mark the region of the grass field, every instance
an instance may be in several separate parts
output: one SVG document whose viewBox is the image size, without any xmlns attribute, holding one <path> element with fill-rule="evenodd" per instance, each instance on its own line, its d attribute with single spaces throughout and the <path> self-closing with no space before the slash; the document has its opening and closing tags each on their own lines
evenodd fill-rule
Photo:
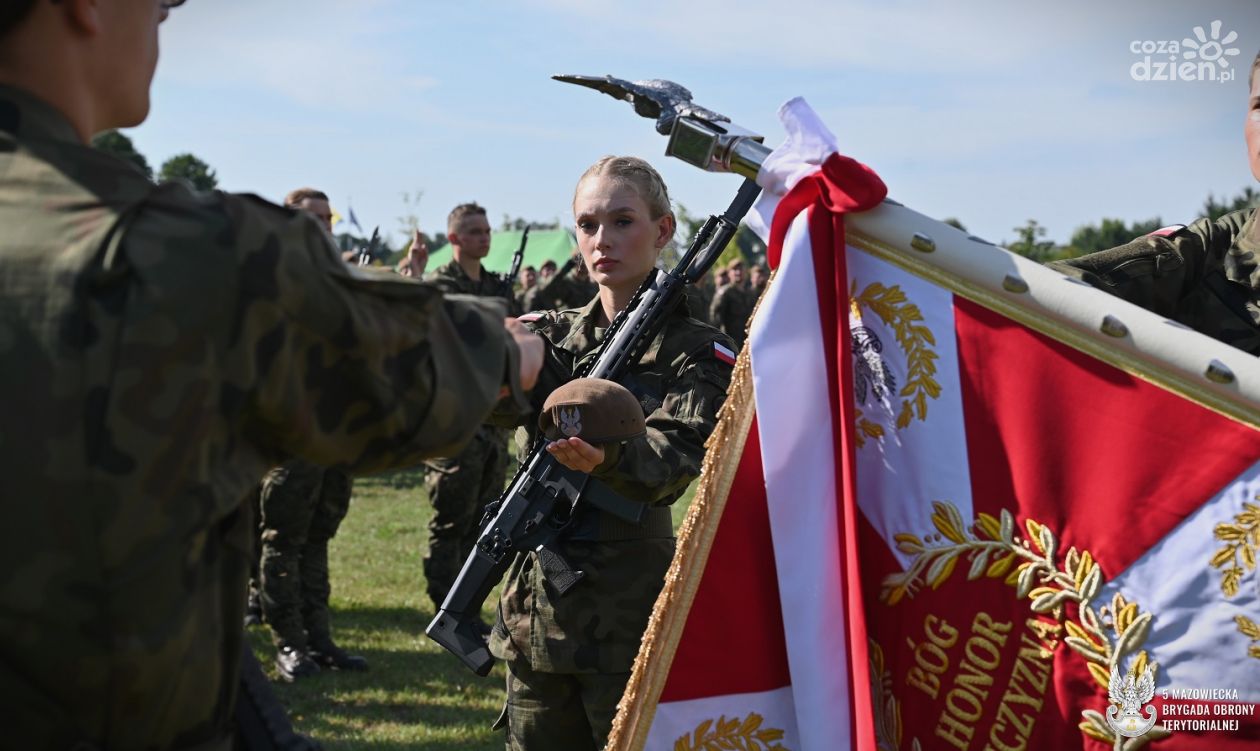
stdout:
<svg viewBox="0 0 1260 751">
<path fill-rule="evenodd" d="M 366 674 L 330 671 L 295 684 L 274 682 L 298 729 L 319 739 L 328 751 L 416 749 L 503 749 L 503 736 L 489 729 L 504 705 L 504 671 L 498 664 L 488 678 L 480 678 L 422 634 L 434 611 L 425 594 L 421 560 L 427 545 L 426 525 L 431 513 L 418 470 L 357 480 L 349 513 L 330 549 L 333 633 L 339 644 L 351 653 L 366 656 L 372 668 Z M 276 678 L 269 630 L 263 627 L 248 630 L 256 654 L 270 676 Z M 674 508 L 676 529 L 690 497 L 690 491 Z M 490 622 L 498 591 L 487 600 L 485 616 Z"/>
</svg>

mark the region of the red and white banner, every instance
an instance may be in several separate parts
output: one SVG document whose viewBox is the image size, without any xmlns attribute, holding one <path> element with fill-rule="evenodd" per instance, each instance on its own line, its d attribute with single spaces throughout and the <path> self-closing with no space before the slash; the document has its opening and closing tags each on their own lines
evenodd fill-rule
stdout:
<svg viewBox="0 0 1260 751">
<path fill-rule="evenodd" d="M 993 248 L 975 250 L 1000 281 L 986 285 L 946 267 L 916 273 L 905 252 L 946 253 L 944 237 L 916 231 L 893 237 L 901 222 L 851 220 L 843 215 L 880 204 L 884 185 L 864 166 L 834 154 L 831 138 L 799 101 L 786 112 L 794 146 L 762 182 L 783 196 L 767 213 L 775 278 L 760 305 L 697 499 L 609 747 L 687 750 L 710 748 L 891 751 L 918 749 L 1134 749 L 1152 741 L 1158 750 L 1255 748 L 1260 736 L 1260 593 L 1255 565 L 1260 539 L 1260 438 L 1249 400 L 1257 376 L 1247 358 L 1144 313 Z M 1142 347 L 1164 337 L 1186 342 L 1170 360 L 1211 355 L 1215 373 L 1231 372 L 1232 386 L 1196 386 Z M 1123 318 L 1125 334 L 1113 345 L 1064 321 L 1045 324 L 1035 311 L 1078 299 L 1081 321 Z"/>
</svg>

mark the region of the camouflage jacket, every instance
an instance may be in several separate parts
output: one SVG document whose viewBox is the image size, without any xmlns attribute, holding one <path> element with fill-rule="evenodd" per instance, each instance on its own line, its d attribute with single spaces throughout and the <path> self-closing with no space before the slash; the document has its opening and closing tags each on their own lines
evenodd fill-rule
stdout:
<svg viewBox="0 0 1260 751">
<path fill-rule="evenodd" d="M 508 287 L 505 283 L 503 275 L 488 271 L 482 266 L 480 272 L 480 279 L 474 282 L 453 257 L 449 262 L 431 271 L 424 276 L 425 281 L 433 284 L 447 294 L 462 294 L 507 300 Z M 515 295 L 508 314 L 515 313 L 514 306 Z"/>
<path fill-rule="evenodd" d="M 637 539 L 563 540 L 556 549 L 586 577 L 561 599 L 545 583 L 535 552 L 519 554 L 507 573 L 491 643 L 491 653 L 503 660 L 525 660 L 533 670 L 558 673 L 626 672 L 631 666 L 675 548 L 671 531 Z M 639 398 L 646 417 L 647 435 L 619 446 L 606 446 L 607 460 L 591 474 L 625 497 L 655 506 L 657 515 L 665 514 L 664 530 L 670 530 L 667 505 L 673 503 L 700 473 L 705 441 L 712 432 L 731 377 L 732 367 L 715 356 L 714 342 L 731 347 L 729 339 L 711 327 L 691 319 L 677 311 L 637 365 L 621 382 Z M 539 406 L 550 392 L 568 379 L 574 369 L 593 356 L 603 331 L 596 329 L 598 298 L 582 309 L 542 314 L 530 325 L 557 347 L 532 396 Z"/>
<path fill-rule="evenodd" d="M 327 466 L 367 471 L 414 464 L 425 456 L 458 450 L 493 406 L 506 374 L 516 374 L 516 350 L 502 327 L 502 307 L 446 297 L 434 286 L 345 266 L 315 219 L 247 195 L 197 194 L 178 184 L 154 185 L 131 165 L 82 144 L 61 113 L 21 91 L 0 87 L 0 371 L 0 468 L 9 502 L 0 531 L 0 711 L 5 747 L 143 749 L 225 746 L 241 653 L 241 613 L 251 531 L 242 503 L 268 469 L 290 454 Z"/>
<path fill-rule="evenodd" d="M 573 267 L 567 263 L 562 269 L 547 280 L 540 281 L 522 297 L 522 310 L 526 312 L 535 311 L 553 311 L 582 308 L 598 293 L 598 286 L 592 281 L 579 279 L 572 274 Z"/>
<path fill-rule="evenodd" d="M 716 291 L 710 304 L 709 317 L 712 324 L 720 329 L 741 346 L 745 340 L 747 323 L 752 313 L 755 300 L 746 288 L 733 284 L 728 284 Z"/>
<path fill-rule="evenodd" d="M 1051 264 L 1055 268 L 1113 294 L 1250 353 L 1260 355 L 1260 223 L 1253 208 L 1228 214 L 1216 220 L 1202 219 L 1186 227 L 1169 228 L 1134 240 L 1123 246 Z"/>
</svg>

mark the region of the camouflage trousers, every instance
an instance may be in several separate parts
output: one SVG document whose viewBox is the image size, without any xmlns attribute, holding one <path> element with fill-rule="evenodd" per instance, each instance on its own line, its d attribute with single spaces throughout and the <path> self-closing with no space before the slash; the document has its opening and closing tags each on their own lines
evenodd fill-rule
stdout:
<svg viewBox="0 0 1260 751">
<path fill-rule="evenodd" d="M 292 460 L 269 472 L 263 481 L 260 499 L 262 520 L 261 601 L 265 620 L 272 630 L 276 645 L 299 648 L 326 643 L 331 640 L 328 604 L 331 588 L 329 578 L 327 548 L 348 510 L 352 483 L 348 476 L 338 470 L 328 470 L 301 460 Z"/>
<path fill-rule="evenodd" d="M 535 751 L 562 748 L 566 751 L 600 751 L 605 748 L 618 705 L 631 673 L 590 673 L 558 674 L 533 671 L 524 661 L 507 662 L 507 697 L 504 709 L 493 728 L 506 730 L 506 750 L 511 751 Z"/>
<path fill-rule="evenodd" d="M 503 492 L 508 458 L 505 431 L 483 427 L 460 454 L 453 458 L 429 460 L 424 484 L 435 512 L 429 523 L 429 548 L 422 562 L 428 595 L 438 608 L 453 585 L 464 562 L 474 545 L 485 505 L 495 500 Z"/>
</svg>

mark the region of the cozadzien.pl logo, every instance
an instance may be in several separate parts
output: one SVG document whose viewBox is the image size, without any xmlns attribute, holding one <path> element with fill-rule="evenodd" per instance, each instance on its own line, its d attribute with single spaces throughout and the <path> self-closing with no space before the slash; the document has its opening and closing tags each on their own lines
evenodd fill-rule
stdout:
<svg viewBox="0 0 1260 751">
<path fill-rule="evenodd" d="M 1195 26 L 1192 35 L 1179 40 L 1133 40 L 1128 49 L 1139 58 L 1130 67 L 1131 78 L 1138 81 L 1215 81 L 1224 83 L 1235 80 L 1237 69 L 1230 60 L 1241 53 L 1235 43 L 1239 35 L 1232 30 L 1222 34 L 1222 21 L 1214 20 L 1209 27 Z"/>
</svg>

